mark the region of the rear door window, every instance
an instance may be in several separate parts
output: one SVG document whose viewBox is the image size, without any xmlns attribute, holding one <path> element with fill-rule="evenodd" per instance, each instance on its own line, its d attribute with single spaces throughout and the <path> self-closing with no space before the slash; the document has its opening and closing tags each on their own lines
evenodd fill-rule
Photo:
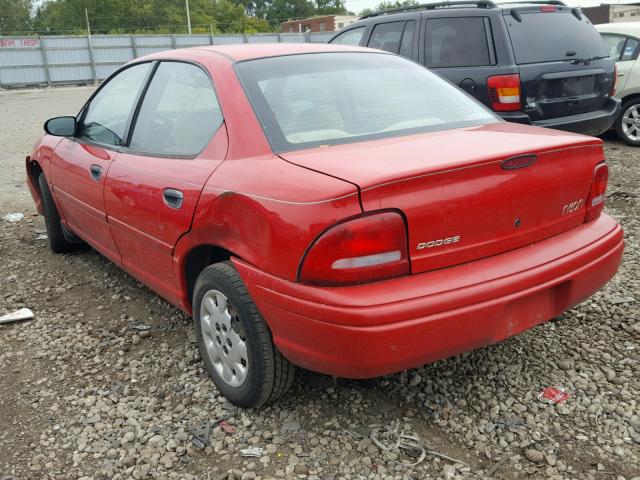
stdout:
<svg viewBox="0 0 640 480">
<path fill-rule="evenodd" d="M 626 40 L 626 37 L 618 35 L 612 35 L 608 34 L 602 36 L 609 55 L 616 61 L 620 60 Z"/>
<path fill-rule="evenodd" d="M 486 66 L 492 64 L 487 35 L 486 24 L 484 17 L 458 17 L 456 18 L 435 18 L 427 20 L 426 25 L 425 48 L 425 62 L 428 67 L 436 68 L 455 67 Z"/>
<path fill-rule="evenodd" d="M 520 12 L 521 22 L 509 15 L 505 17 L 517 63 L 524 64 L 547 62 L 577 58 L 609 57 L 609 53 L 599 34 L 584 15 L 580 20 L 568 10 L 560 12 Z"/>
<path fill-rule="evenodd" d="M 194 156 L 203 150 L 223 121 L 222 115 L 210 77 L 199 67 L 192 64 L 177 62 L 162 62 L 157 69 L 147 90 L 135 124 L 129 147 L 132 151 L 159 156 Z"/>
<path fill-rule="evenodd" d="M 631 38 L 627 38 L 626 42 L 622 51 L 620 59 L 622 61 L 635 60 L 637 56 L 638 45 L 639 43 L 637 39 Z"/>
<path fill-rule="evenodd" d="M 334 44 L 351 45 L 355 46 L 359 45 L 365 30 L 365 27 L 359 27 L 347 31 L 339 35 L 333 39 L 330 43 Z"/>
<path fill-rule="evenodd" d="M 375 25 L 368 44 L 368 47 L 380 49 L 397 54 L 399 51 L 405 24 L 404 20 L 399 22 L 382 23 Z"/>
</svg>

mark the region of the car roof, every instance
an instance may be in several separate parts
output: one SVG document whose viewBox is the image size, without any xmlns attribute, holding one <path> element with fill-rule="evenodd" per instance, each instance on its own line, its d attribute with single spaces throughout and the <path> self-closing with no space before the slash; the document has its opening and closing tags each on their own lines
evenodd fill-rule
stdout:
<svg viewBox="0 0 640 480">
<path fill-rule="evenodd" d="M 618 23 L 612 23 L 595 25 L 595 27 L 599 32 L 606 33 L 613 33 L 625 35 L 629 35 L 633 36 L 640 37 L 640 22 L 622 22 Z"/>
<path fill-rule="evenodd" d="M 278 56 L 302 54 L 341 52 L 385 53 L 379 50 L 364 47 L 318 43 L 266 43 L 262 44 L 239 44 L 197 47 L 183 50 L 194 50 L 205 51 L 222 55 L 233 61 L 239 61 Z"/>
</svg>

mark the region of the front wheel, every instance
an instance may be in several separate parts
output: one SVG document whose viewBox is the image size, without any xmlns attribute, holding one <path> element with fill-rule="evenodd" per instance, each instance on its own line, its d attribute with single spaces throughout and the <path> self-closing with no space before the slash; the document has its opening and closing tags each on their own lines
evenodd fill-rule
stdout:
<svg viewBox="0 0 640 480">
<path fill-rule="evenodd" d="M 45 221 L 50 248 L 55 253 L 63 253 L 72 251 L 76 245 L 69 240 L 65 234 L 63 225 L 62 225 L 58 211 L 53 199 L 44 173 L 39 174 L 38 181 L 44 212 Z"/>
<path fill-rule="evenodd" d="M 228 261 L 206 267 L 200 274 L 196 282 L 193 303 L 193 318 L 200 353 L 208 372 L 219 391 L 231 402 L 241 407 L 251 408 L 260 406 L 281 396 L 292 384 L 295 374 L 295 367 L 285 359 L 274 344 L 269 330 L 235 268 Z"/>
<path fill-rule="evenodd" d="M 628 100 L 624 103 L 621 110 L 621 113 L 616 121 L 615 126 L 619 138 L 629 145 L 634 146 L 640 146 L 640 98 Z"/>
</svg>

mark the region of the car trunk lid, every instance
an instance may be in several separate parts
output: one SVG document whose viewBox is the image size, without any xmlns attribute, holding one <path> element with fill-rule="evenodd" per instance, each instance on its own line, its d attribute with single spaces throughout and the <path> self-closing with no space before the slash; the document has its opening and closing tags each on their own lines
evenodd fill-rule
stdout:
<svg viewBox="0 0 640 480">
<path fill-rule="evenodd" d="M 614 81 L 614 62 L 609 56 L 598 33 L 585 16 L 570 7 L 544 5 L 505 9 L 505 18 L 520 76 L 523 110 L 533 120 L 575 115 L 601 109 L 606 103 L 612 90 Z M 535 46 L 531 45 L 535 38 Z"/>
<path fill-rule="evenodd" d="M 406 218 L 412 272 L 416 273 L 466 262 L 517 248 L 558 234 L 584 222 L 585 204 L 590 187 L 595 164 L 603 159 L 601 141 L 592 138 L 513 124 L 500 123 L 486 126 L 452 130 L 369 142 L 327 147 L 280 154 L 289 162 L 351 182 L 359 188 L 363 211 L 368 212 L 387 209 L 400 210 Z"/>
</svg>

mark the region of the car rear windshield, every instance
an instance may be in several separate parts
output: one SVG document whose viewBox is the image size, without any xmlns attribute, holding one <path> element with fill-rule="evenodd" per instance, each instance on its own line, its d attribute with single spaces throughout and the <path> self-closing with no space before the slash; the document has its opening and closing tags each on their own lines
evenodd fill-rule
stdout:
<svg viewBox="0 0 640 480">
<path fill-rule="evenodd" d="M 580 58 L 607 57 L 608 55 L 600 36 L 593 26 L 584 15 L 579 19 L 569 11 L 557 12 L 520 12 L 521 21 L 516 20 L 512 15 L 505 15 L 505 20 L 507 24 L 517 63 L 522 64 L 545 62 Z"/>
<path fill-rule="evenodd" d="M 267 58 L 237 63 L 237 72 L 274 152 L 297 150 L 314 146 L 354 142 L 423 132 L 494 123 L 500 120 L 483 106 L 463 92 L 423 67 L 401 57 L 380 53 L 317 53 Z"/>
</svg>

